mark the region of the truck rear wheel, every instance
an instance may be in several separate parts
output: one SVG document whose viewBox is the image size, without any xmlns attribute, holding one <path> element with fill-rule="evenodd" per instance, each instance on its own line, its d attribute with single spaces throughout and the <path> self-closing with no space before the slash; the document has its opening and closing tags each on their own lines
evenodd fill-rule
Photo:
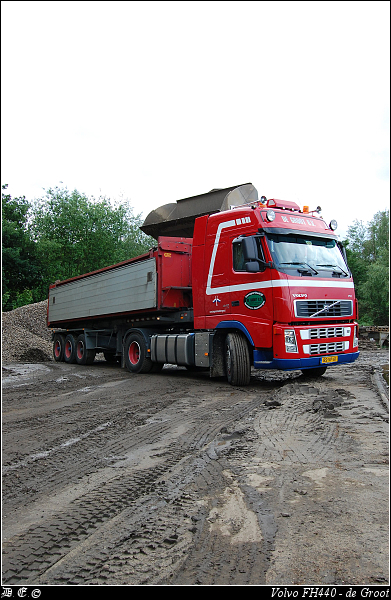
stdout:
<svg viewBox="0 0 391 600">
<path fill-rule="evenodd" d="M 125 366 L 130 372 L 137 373 L 147 373 L 151 371 L 154 365 L 148 355 L 145 341 L 141 334 L 133 333 L 127 339 L 125 345 Z"/>
<path fill-rule="evenodd" d="M 65 339 L 64 350 L 64 361 L 67 363 L 75 363 L 76 361 L 76 341 L 73 335 L 69 334 L 68 334 Z"/>
<path fill-rule="evenodd" d="M 95 356 L 95 350 L 90 349 L 90 350 L 86 348 L 86 339 L 84 333 L 78 336 L 76 343 L 76 362 L 81 365 L 88 365 L 93 363 Z"/>
<path fill-rule="evenodd" d="M 64 336 L 60 334 L 55 334 L 53 340 L 53 353 L 54 359 L 56 362 L 60 362 L 64 361 Z"/>
<path fill-rule="evenodd" d="M 228 381 L 231 385 L 248 385 L 250 381 L 251 369 L 250 357 L 248 345 L 243 335 L 235 332 L 233 333 L 229 333 L 226 337 L 225 350 L 226 348 L 225 357 L 226 374 Z"/>
</svg>

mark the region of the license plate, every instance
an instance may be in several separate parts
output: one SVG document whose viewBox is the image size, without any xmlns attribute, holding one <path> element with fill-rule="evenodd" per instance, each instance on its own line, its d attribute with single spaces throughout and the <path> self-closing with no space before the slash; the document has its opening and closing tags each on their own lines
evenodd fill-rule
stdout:
<svg viewBox="0 0 391 600">
<path fill-rule="evenodd" d="M 331 356 L 329 357 L 322 357 L 321 362 L 322 363 L 331 363 L 338 362 L 338 356 Z"/>
</svg>

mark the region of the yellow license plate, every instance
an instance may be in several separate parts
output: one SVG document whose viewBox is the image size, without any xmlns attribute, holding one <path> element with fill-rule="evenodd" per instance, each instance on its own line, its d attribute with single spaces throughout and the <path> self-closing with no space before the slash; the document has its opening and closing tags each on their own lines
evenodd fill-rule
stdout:
<svg viewBox="0 0 391 600">
<path fill-rule="evenodd" d="M 321 362 L 322 363 L 331 363 L 338 362 L 338 356 L 331 356 L 329 357 L 322 357 Z"/>
</svg>

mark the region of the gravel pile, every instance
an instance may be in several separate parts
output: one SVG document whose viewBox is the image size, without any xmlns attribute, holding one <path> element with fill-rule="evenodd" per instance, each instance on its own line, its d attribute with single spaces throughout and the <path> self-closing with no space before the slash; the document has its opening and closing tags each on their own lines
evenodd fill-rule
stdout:
<svg viewBox="0 0 391 600">
<path fill-rule="evenodd" d="M 16 362 L 33 363 L 49 361 L 53 360 L 52 353 L 51 330 L 47 328 L 46 322 L 47 314 L 47 300 L 41 302 L 24 306 L 11 311 L 2 313 L 2 364 Z"/>
</svg>

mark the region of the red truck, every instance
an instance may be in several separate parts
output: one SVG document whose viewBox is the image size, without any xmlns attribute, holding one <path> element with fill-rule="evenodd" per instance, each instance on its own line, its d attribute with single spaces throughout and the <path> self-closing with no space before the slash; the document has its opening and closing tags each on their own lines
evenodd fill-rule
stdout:
<svg viewBox="0 0 391 600">
<path fill-rule="evenodd" d="M 248 385 L 252 369 L 300 370 L 304 375 L 321 376 L 328 367 L 355 361 L 359 357 L 358 344 L 357 304 L 352 276 L 346 261 L 346 253 L 335 232 L 337 225 L 333 220 L 328 226 L 316 210 L 302 209 L 294 202 L 258 197 L 257 191 L 251 183 L 230 188 L 220 189 L 163 206 L 148 215 L 140 229 L 157 240 L 156 246 L 143 255 L 103 269 L 53 284 L 49 290 L 47 324 L 52 330 L 54 360 L 90 364 L 98 353 L 103 352 L 106 360 L 119 362 L 133 373 L 158 372 L 166 363 L 185 366 L 189 369 L 208 368 L 211 377 L 225 376 L 232 385 Z"/>
</svg>

